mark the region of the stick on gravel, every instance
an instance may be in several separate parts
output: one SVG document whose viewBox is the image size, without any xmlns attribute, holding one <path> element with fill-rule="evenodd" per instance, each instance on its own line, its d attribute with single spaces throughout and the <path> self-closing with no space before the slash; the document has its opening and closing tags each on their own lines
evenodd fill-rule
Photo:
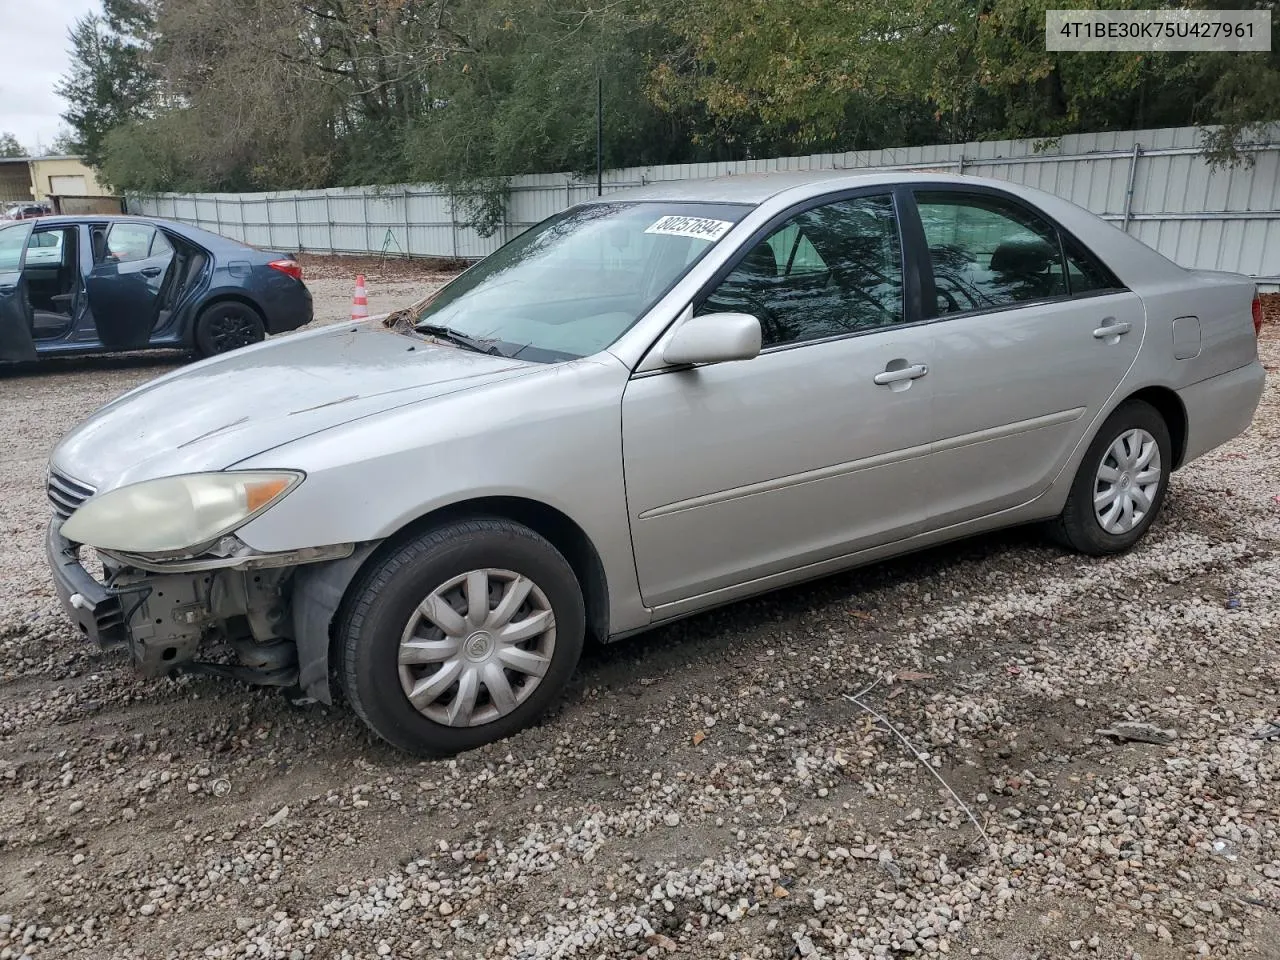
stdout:
<svg viewBox="0 0 1280 960">
<path fill-rule="evenodd" d="M 987 844 L 989 854 L 995 859 L 996 854 L 993 842 L 969 807 L 942 776 L 897 728 L 885 717 L 859 699 L 878 684 L 878 680 L 862 691 L 853 695 L 846 694 L 845 698 L 860 707 L 886 726 L 947 791 L 966 814 Z"/>
</svg>

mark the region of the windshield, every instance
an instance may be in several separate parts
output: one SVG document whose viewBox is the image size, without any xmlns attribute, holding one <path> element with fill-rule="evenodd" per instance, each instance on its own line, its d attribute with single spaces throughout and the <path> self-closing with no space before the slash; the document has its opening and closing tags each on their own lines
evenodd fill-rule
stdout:
<svg viewBox="0 0 1280 960">
<path fill-rule="evenodd" d="M 737 204 L 633 202 L 592 204 L 572 209 L 538 224 L 462 274 L 428 299 L 413 321 L 422 328 L 443 328 L 490 345 L 503 355 L 548 363 L 590 355 L 607 347 L 626 331 L 751 208 Z"/>
</svg>

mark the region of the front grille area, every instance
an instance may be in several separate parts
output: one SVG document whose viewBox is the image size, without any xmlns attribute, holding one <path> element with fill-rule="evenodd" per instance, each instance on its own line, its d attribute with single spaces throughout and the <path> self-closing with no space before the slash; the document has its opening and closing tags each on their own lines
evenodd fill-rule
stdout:
<svg viewBox="0 0 1280 960">
<path fill-rule="evenodd" d="M 96 493 L 95 488 L 50 469 L 48 477 L 47 494 L 55 514 L 65 520 L 88 499 Z"/>
</svg>

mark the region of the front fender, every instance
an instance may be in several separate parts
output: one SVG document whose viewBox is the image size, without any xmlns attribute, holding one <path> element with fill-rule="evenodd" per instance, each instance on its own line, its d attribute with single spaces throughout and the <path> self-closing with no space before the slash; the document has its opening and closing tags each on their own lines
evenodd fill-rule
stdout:
<svg viewBox="0 0 1280 960">
<path fill-rule="evenodd" d="M 298 656 L 299 684 L 307 695 L 327 704 L 332 704 L 332 693 L 329 681 L 332 622 L 349 586 L 365 562 L 377 548 L 377 542 L 359 546 L 350 556 L 335 561 L 306 565 L 298 568 L 294 574 L 292 600 L 294 633 Z"/>
<path fill-rule="evenodd" d="M 630 535 L 621 450 L 621 398 L 629 373 L 615 358 L 598 355 L 381 413 L 316 433 L 237 463 L 242 470 L 284 466 L 305 471 L 308 479 L 284 500 L 236 532 L 244 542 L 264 552 L 280 552 L 292 546 L 379 542 L 427 515 L 465 501 L 495 497 L 535 501 L 559 511 L 578 526 L 597 551 L 608 587 L 610 629 L 619 632 L 646 625 L 650 614 L 640 601 Z"/>
</svg>

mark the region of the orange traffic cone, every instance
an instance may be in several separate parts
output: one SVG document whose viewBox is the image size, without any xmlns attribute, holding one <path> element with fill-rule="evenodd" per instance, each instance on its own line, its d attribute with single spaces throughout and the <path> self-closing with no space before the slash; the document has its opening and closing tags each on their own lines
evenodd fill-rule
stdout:
<svg viewBox="0 0 1280 960">
<path fill-rule="evenodd" d="M 369 315 L 367 293 L 364 275 L 358 275 L 352 300 L 351 320 L 366 319 Z"/>
</svg>

